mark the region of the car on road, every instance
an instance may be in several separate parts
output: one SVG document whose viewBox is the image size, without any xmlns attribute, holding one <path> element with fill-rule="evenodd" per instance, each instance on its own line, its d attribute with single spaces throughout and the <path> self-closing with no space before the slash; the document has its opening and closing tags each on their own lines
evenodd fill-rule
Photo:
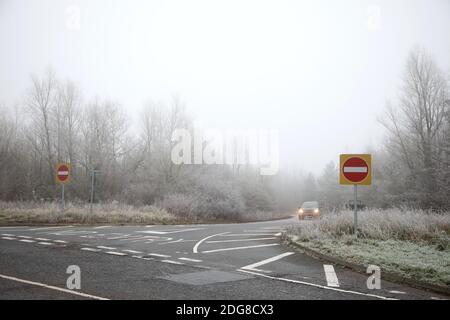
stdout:
<svg viewBox="0 0 450 320">
<path fill-rule="evenodd" d="M 320 212 L 319 205 L 317 201 L 306 201 L 299 207 L 298 212 L 298 216 L 299 220 L 303 220 L 306 218 L 317 218 L 320 216 Z"/>
</svg>

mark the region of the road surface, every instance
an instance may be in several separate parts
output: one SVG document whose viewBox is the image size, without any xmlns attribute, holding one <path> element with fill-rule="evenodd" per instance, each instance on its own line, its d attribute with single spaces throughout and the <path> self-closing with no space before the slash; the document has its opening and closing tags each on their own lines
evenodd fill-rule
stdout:
<svg viewBox="0 0 450 320">
<path fill-rule="evenodd" d="M 388 282 L 382 280 L 381 289 L 368 289 L 366 284 L 368 275 L 358 273 L 311 258 L 283 245 L 279 239 L 280 233 L 285 226 L 295 223 L 309 223 L 293 219 L 275 221 L 232 224 L 114 226 L 0 227 L 0 299 L 225 299 L 444 299 L 448 297 L 434 293 Z M 81 273 L 81 288 L 70 290 L 66 285 L 68 277 L 67 268 L 72 265 L 79 266 Z"/>
</svg>

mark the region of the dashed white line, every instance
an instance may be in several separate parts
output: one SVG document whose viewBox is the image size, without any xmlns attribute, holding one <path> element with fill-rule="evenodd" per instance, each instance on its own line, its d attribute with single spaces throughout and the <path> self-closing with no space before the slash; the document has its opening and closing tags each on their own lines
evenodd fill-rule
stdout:
<svg viewBox="0 0 450 320">
<path fill-rule="evenodd" d="M 67 241 L 61 240 L 53 240 L 53 242 L 60 243 L 67 243 Z"/>
<path fill-rule="evenodd" d="M 16 237 L 27 239 L 31 239 L 33 237 L 27 236 L 23 236 L 21 235 Z"/>
<path fill-rule="evenodd" d="M 38 244 L 45 245 L 53 245 L 53 243 L 45 242 L 38 242 Z"/>
<path fill-rule="evenodd" d="M 237 250 L 248 249 L 258 248 L 265 247 L 273 246 L 277 246 L 280 244 L 276 243 L 274 244 L 267 244 L 251 246 L 235 247 L 231 248 L 227 248 L 217 249 L 204 251 L 201 253 L 211 253 L 225 251 Z"/>
<path fill-rule="evenodd" d="M 164 258 L 169 258 L 172 256 L 168 255 L 155 253 L 150 253 L 147 255 L 154 256 Z"/>
<path fill-rule="evenodd" d="M 223 240 L 218 240 L 208 241 L 205 243 L 218 243 L 235 242 L 241 242 L 250 241 L 267 240 L 272 240 L 277 239 L 274 237 L 269 237 L 265 238 L 259 238 L 245 239 L 241 239 Z"/>
<path fill-rule="evenodd" d="M 9 280 L 37 286 L 43 287 L 45 288 L 63 292 L 88 298 L 99 300 L 109 300 L 109 299 L 97 296 L 84 293 L 67 289 L 63 288 L 56 287 L 54 286 L 41 283 L 17 278 L 0 274 L 1 278 Z"/>
<path fill-rule="evenodd" d="M 245 266 L 240 269 L 266 272 L 268 271 L 256 269 L 261 266 L 272 262 L 294 254 L 294 252 L 287 252 L 282 254 L 269 258 L 256 263 Z"/>
<path fill-rule="evenodd" d="M 85 251 L 99 252 L 102 250 L 98 249 L 86 247 L 82 247 L 84 248 L 79 249 Z"/>
<path fill-rule="evenodd" d="M 122 256 L 126 256 L 127 254 L 121 252 L 111 251 L 106 251 L 108 252 L 104 252 L 108 254 Z"/>
<path fill-rule="evenodd" d="M 135 254 L 141 254 L 144 252 L 132 250 L 126 249 L 124 250 L 122 250 L 122 251 Z"/>
<path fill-rule="evenodd" d="M 395 294 L 406 294 L 406 292 L 394 290 L 390 290 L 389 292 Z"/>
<path fill-rule="evenodd" d="M 51 241 L 51 239 L 43 238 L 34 238 L 35 240 L 44 241 Z"/>
<path fill-rule="evenodd" d="M 95 246 L 100 249 L 112 250 L 116 250 L 117 249 L 113 247 L 101 246 Z"/>
<path fill-rule="evenodd" d="M 29 243 L 33 243 L 36 241 L 32 240 L 26 239 L 22 239 L 18 241 Z"/>
<path fill-rule="evenodd" d="M 229 237 L 236 236 L 274 236 L 274 234 L 272 233 L 245 233 L 243 234 L 227 234 L 222 236 L 226 236 Z"/>
<path fill-rule="evenodd" d="M 2 236 L 15 237 L 15 235 L 11 234 L 2 234 Z"/>
<path fill-rule="evenodd" d="M 2 239 L 9 240 L 18 240 L 16 238 L 6 237 L 2 237 Z"/>
<path fill-rule="evenodd" d="M 97 227 L 92 228 L 94 229 L 102 229 L 109 228 L 112 226 L 99 226 Z"/>
<path fill-rule="evenodd" d="M 184 263 L 179 262 L 171 260 L 161 260 L 161 262 L 163 262 L 173 264 L 180 265 L 184 265 Z"/>
<path fill-rule="evenodd" d="M 30 229 L 26 230 L 29 231 L 43 230 L 52 229 L 56 229 L 67 228 L 71 228 L 74 226 L 56 226 L 54 227 L 42 227 Z"/>
<path fill-rule="evenodd" d="M 372 297 L 385 300 L 398 300 L 398 299 L 381 296 L 377 295 L 364 293 L 355 291 L 345 290 L 343 289 L 330 287 L 302 281 L 284 278 L 276 277 L 251 271 L 247 270 L 237 269 L 237 271 L 238 271 L 263 277 L 270 279 L 275 280 L 293 283 L 324 289 L 351 294 L 360 295 L 370 297 Z"/>
<path fill-rule="evenodd" d="M 189 258 L 185 257 L 180 257 L 182 258 L 177 258 L 180 260 L 194 262 L 202 262 L 202 260 Z"/>
<path fill-rule="evenodd" d="M 327 284 L 330 287 L 339 287 L 339 282 L 333 266 L 334 265 L 327 265 L 325 264 L 323 265 Z"/>
</svg>

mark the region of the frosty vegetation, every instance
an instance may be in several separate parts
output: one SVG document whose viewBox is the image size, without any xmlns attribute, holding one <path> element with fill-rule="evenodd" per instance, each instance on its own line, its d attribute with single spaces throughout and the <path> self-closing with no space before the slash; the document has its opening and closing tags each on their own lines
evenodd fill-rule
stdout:
<svg viewBox="0 0 450 320">
<path fill-rule="evenodd" d="M 336 163 L 330 163 L 318 178 L 296 169 L 281 168 L 279 174 L 272 176 L 262 176 L 258 167 L 252 164 L 218 165 L 175 165 L 171 160 L 171 152 L 175 143 L 171 138 L 175 128 L 193 129 L 193 121 L 182 101 L 176 97 L 165 103 L 150 102 L 142 107 L 139 127 L 132 127 L 123 106 L 115 101 L 84 97 L 75 83 L 60 78 L 50 69 L 40 75 L 33 75 L 25 93 L 14 106 L 0 106 L 0 201 L 29 201 L 39 203 L 56 201 L 60 196 L 60 190 L 55 184 L 54 169 L 57 162 L 71 162 L 73 170 L 71 183 L 66 187 L 66 201 L 85 204 L 89 199 L 90 170 L 94 168 L 101 171 L 96 184 L 95 202 L 106 203 L 113 201 L 121 204 L 135 206 L 152 206 L 180 218 L 236 219 L 246 216 L 270 217 L 291 213 L 304 200 L 317 199 L 330 211 L 341 208 L 352 198 L 350 189 L 338 185 L 338 169 Z M 450 206 L 450 111 L 448 77 L 421 48 L 412 51 L 407 61 L 397 99 L 389 103 L 380 121 L 386 129 L 385 145 L 366 151 L 373 154 L 373 186 L 360 189 L 361 198 L 368 206 L 381 208 L 401 206 L 447 210 Z"/>
</svg>

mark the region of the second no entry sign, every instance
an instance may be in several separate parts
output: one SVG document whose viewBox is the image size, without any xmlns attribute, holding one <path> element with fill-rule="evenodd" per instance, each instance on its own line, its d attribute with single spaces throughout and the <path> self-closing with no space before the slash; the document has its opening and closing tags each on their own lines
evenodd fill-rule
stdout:
<svg viewBox="0 0 450 320">
<path fill-rule="evenodd" d="M 371 185 L 371 154 L 340 154 L 340 176 L 339 183 L 347 185 L 353 184 L 364 185 Z"/>
</svg>

